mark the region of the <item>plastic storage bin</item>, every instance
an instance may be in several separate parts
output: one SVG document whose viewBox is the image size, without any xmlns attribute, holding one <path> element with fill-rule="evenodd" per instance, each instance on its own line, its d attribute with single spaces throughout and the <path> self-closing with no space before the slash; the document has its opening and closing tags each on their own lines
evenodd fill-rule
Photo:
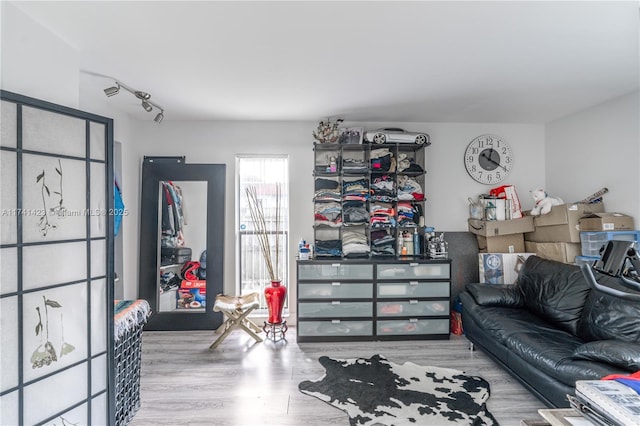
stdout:
<svg viewBox="0 0 640 426">
<path fill-rule="evenodd" d="M 586 265 L 593 266 L 594 262 L 600 259 L 600 257 L 596 256 L 576 256 L 575 259 L 575 264 L 579 266 L 583 264 L 588 264 Z"/>
<path fill-rule="evenodd" d="M 596 257 L 600 258 L 600 248 L 605 245 L 609 240 L 626 241 L 632 241 L 636 242 L 640 241 L 640 231 L 635 230 L 633 231 L 597 231 L 591 232 L 584 231 L 580 233 L 581 245 L 581 250 L 582 256 Z"/>
</svg>

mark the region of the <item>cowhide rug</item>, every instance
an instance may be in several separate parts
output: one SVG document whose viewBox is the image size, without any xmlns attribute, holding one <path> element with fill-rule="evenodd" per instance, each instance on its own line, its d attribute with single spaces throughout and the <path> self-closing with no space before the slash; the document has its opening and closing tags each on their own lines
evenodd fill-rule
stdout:
<svg viewBox="0 0 640 426">
<path fill-rule="evenodd" d="M 314 381 L 304 381 L 299 384 L 300 391 L 323 401 L 346 412 L 349 416 L 351 425 L 428 425 L 428 426 L 457 424 L 464 425 L 499 425 L 493 416 L 488 412 L 485 404 L 489 397 L 489 383 L 480 377 L 469 376 L 460 371 L 453 369 L 421 366 L 410 362 L 396 364 L 379 355 L 375 355 L 370 358 L 344 359 L 334 359 L 326 356 L 320 357 L 319 362 L 327 370 L 324 376 Z"/>
</svg>

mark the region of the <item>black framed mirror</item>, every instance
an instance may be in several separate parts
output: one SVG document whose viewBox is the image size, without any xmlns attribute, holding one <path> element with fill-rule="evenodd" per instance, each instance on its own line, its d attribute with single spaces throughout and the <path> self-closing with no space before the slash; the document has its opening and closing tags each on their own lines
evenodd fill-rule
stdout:
<svg viewBox="0 0 640 426">
<path fill-rule="evenodd" d="M 140 236 L 139 281 L 139 297 L 149 302 L 153 313 L 144 329 L 149 330 L 191 330 L 214 329 L 222 324 L 222 314 L 213 312 L 213 302 L 216 295 L 223 292 L 224 209 L 226 164 L 187 164 L 184 157 L 145 157 L 143 161 Z"/>
</svg>

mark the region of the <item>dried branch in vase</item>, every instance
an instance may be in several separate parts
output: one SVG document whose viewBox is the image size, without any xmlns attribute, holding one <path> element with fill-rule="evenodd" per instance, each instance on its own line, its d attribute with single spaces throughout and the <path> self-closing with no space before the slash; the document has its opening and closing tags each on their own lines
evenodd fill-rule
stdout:
<svg viewBox="0 0 640 426">
<path fill-rule="evenodd" d="M 275 214 L 274 219 L 275 233 L 270 231 L 266 217 L 262 200 L 259 199 L 256 187 L 252 186 L 246 188 L 246 193 L 248 201 L 251 218 L 254 226 L 254 230 L 266 265 L 269 276 L 272 281 L 279 281 L 280 277 L 278 269 L 279 265 L 279 241 L 281 221 L 281 206 L 282 192 L 281 185 L 277 184 L 275 194 Z M 275 253 L 272 253 L 269 236 L 272 232 L 274 234 L 275 242 Z"/>
</svg>

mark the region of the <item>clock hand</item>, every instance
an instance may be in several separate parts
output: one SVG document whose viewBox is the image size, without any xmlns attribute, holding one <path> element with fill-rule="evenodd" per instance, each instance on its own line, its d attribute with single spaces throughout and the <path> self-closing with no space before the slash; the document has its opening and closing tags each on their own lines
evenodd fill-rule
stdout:
<svg viewBox="0 0 640 426">
<path fill-rule="evenodd" d="M 485 158 L 490 162 L 500 167 L 506 172 L 507 172 L 507 170 L 505 166 L 504 166 L 492 159 L 490 155 L 486 155 L 484 151 L 482 154 L 481 152 L 481 156 Z M 493 151 L 493 149 L 490 150 Z"/>
</svg>

